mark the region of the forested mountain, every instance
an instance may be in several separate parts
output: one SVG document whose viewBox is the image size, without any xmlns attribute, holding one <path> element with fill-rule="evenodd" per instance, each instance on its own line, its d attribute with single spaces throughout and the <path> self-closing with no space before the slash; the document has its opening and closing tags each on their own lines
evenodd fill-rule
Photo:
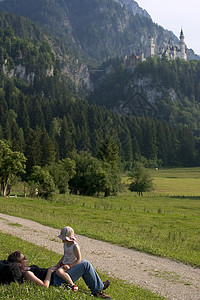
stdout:
<svg viewBox="0 0 200 300">
<path fill-rule="evenodd" d="M 144 47 L 149 35 L 153 32 L 157 34 L 157 41 L 167 38 L 172 35 L 153 23 L 149 17 L 135 14 L 117 1 L 95 0 L 7 0 L 0 2 L 0 11 L 8 11 L 0 13 L 0 139 L 8 141 L 13 150 L 23 152 L 27 159 L 27 177 L 35 165 L 43 166 L 67 157 L 74 150 L 86 150 L 96 157 L 100 145 L 111 136 L 117 146 L 121 160 L 121 168 L 131 168 L 134 159 L 143 156 L 151 167 L 157 165 L 172 166 L 177 165 L 192 166 L 200 163 L 198 135 L 194 135 L 194 129 L 198 130 L 199 110 L 199 65 L 197 61 L 183 62 L 179 60 L 172 62 L 151 58 L 137 66 L 133 74 L 124 70 L 121 56 L 124 52 L 139 51 Z M 156 86 L 155 95 L 144 109 L 135 114 L 135 108 L 129 105 L 140 92 L 135 86 L 141 87 L 140 82 L 146 83 L 143 99 L 154 84 Z M 86 100 L 83 90 L 91 91 L 94 84 L 96 88 L 90 98 L 90 105 Z M 186 120 L 197 115 L 193 127 Z M 144 101 L 137 100 L 137 106 L 144 106 Z M 173 89 L 176 98 L 168 92 Z M 161 112 L 160 116 L 156 115 L 156 109 Z M 182 108 L 188 107 L 183 115 Z M 95 102 L 108 107 L 97 106 Z M 185 120 L 180 119 L 185 114 Z M 176 124 L 177 114 L 179 119 Z M 95 73 L 89 73 L 89 69 Z M 127 102 L 131 96 L 131 102 Z"/>
<path fill-rule="evenodd" d="M 21 78 L 29 82 L 37 73 L 43 71 L 39 68 L 42 61 L 42 66 L 45 67 L 46 73 L 51 76 L 60 71 L 65 77 L 66 83 L 72 86 L 83 87 L 90 90 L 91 86 L 88 69 L 85 63 L 79 61 L 77 57 L 72 50 L 70 46 L 68 46 L 55 36 L 51 35 L 49 31 L 41 27 L 37 24 L 24 17 L 19 16 L 7 13 L 0 13 L 0 24 L 4 37 L 2 35 L 1 52 L 2 53 L 1 66 L 7 75 Z M 39 58 L 35 58 L 42 52 L 46 52 Z M 44 60 L 46 60 L 46 64 L 44 64 Z"/>
<path fill-rule="evenodd" d="M 114 56 L 128 54 L 134 52 L 139 55 L 142 51 L 146 51 L 149 36 L 155 37 L 156 51 L 165 43 L 172 39 L 178 45 L 178 39 L 172 33 L 153 23 L 150 17 L 145 15 L 144 11 L 138 7 L 137 3 L 133 2 L 130 7 L 130 1 L 100 0 L 39 0 L 8 0 L 0 2 L 0 11 L 5 11 L 24 16 L 37 23 L 44 28 L 48 29 L 54 36 L 61 38 L 64 44 L 71 48 L 74 53 L 82 60 L 91 65 L 95 64 Z M 133 11 L 133 7 L 138 9 Z"/>
<path fill-rule="evenodd" d="M 122 63 L 116 70 L 111 72 L 93 92 L 89 97 L 89 102 L 98 104 L 114 110 L 120 113 L 125 113 L 149 117 L 167 121 L 171 126 L 175 126 L 179 124 L 189 126 L 192 130 L 199 131 L 200 125 L 200 61 L 194 60 L 188 62 L 179 59 L 173 60 L 169 60 L 164 57 L 162 59 L 158 57 L 152 57 L 141 63 L 136 66 L 133 72 L 127 71 Z"/>
</svg>

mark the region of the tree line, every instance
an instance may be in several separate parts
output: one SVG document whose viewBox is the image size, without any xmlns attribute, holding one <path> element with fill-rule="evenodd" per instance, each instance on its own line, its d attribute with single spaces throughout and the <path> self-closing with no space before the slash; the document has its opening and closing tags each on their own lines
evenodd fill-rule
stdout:
<svg viewBox="0 0 200 300">
<path fill-rule="evenodd" d="M 69 153 L 69 157 L 56 161 L 50 163 L 43 166 L 35 165 L 32 168 L 29 174 L 26 174 L 26 158 L 24 154 L 18 151 L 12 151 L 9 145 L 0 139 L 0 172 L 1 196 L 9 196 L 13 185 L 21 178 L 29 188 L 31 197 L 37 195 L 46 199 L 52 196 L 56 191 L 63 194 L 69 191 L 74 194 L 87 195 L 98 195 L 103 192 L 105 197 L 115 193 L 119 190 L 121 179 L 121 174 L 118 165 L 119 160 L 117 146 L 113 143 L 111 138 L 102 144 L 99 148 L 99 158 L 95 158 L 87 151 L 73 151 Z"/>
<path fill-rule="evenodd" d="M 12 29 L 8 28 L 0 30 L 1 57 L 3 62 L 7 59 L 14 63 L 21 61 L 31 55 L 34 65 L 34 78 L 29 82 L 16 77 L 8 78 L 3 70 L 3 64 L 0 73 L 0 139 L 8 142 L 12 150 L 24 153 L 26 160 L 26 175 L 30 175 L 34 166 L 43 167 L 66 158 L 73 151 L 88 151 L 93 157 L 97 158 L 99 145 L 109 137 L 113 139 L 119 150 L 121 169 L 130 169 L 137 158 L 142 158 L 147 166 L 193 166 L 199 164 L 199 139 L 188 126 L 180 123 L 176 126 L 167 120 L 150 118 L 128 114 L 119 114 L 109 109 L 92 104 L 81 98 L 81 94 L 74 87 L 60 72 L 60 64 L 55 58 L 49 42 L 40 40 L 35 45 L 14 36 Z M 53 76 L 47 76 L 46 69 L 53 64 L 55 68 Z M 124 82 L 127 78 L 126 73 L 121 76 L 120 69 L 117 78 Z M 149 60 L 144 67 L 151 65 L 154 61 Z M 108 90 L 113 81 L 108 79 Z M 120 87 L 115 86 L 114 90 L 120 91 Z M 99 94 L 104 100 L 105 95 Z M 115 91 L 114 97 L 118 96 Z M 28 45 L 28 49 L 23 45 Z"/>
<path fill-rule="evenodd" d="M 172 126 L 166 121 L 130 115 L 120 115 L 103 107 L 89 104 L 86 100 L 74 98 L 66 87 L 62 80 L 45 76 L 46 77 L 36 85 L 36 81 L 26 89 L 26 94 L 19 90 L 19 86 L 15 79 L 10 79 L 1 74 L 0 81 L 0 139 L 8 141 L 12 149 L 24 153 L 27 159 L 27 173 L 31 170 L 34 165 L 38 165 L 42 166 L 67 157 L 70 152 L 74 150 L 86 150 L 96 157 L 99 144 L 105 140 L 106 136 L 111 136 L 114 140 L 118 147 L 123 169 L 127 169 L 131 167 L 135 159 L 142 156 L 147 160 L 149 165 L 154 166 L 194 166 L 199 164 L 199 139 L 188 126 Z M 34 89 L 34 95 L 31 93 Z"/>
</svg>

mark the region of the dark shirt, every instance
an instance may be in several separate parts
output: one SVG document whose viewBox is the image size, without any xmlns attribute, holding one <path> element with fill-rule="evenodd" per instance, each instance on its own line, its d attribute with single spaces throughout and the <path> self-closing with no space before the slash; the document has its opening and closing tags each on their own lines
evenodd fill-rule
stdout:
<svg viewBox="0 0 200 300">
<path fill-rule="evenodd" d="M 30 271 L 34 273 L 35 276 L 44 282 L 45 279 L 47 274 L 48 268 L 41 268 L 36 265 L 31 265 L 30 267 Z M 52 282 L 52 277 L 51 276 L 51 280 Z M 50 282 L 51 285 L 53 283 L 51 282 Z M 53 276 L 53 273 L 52 274 Z"/>
</svg>

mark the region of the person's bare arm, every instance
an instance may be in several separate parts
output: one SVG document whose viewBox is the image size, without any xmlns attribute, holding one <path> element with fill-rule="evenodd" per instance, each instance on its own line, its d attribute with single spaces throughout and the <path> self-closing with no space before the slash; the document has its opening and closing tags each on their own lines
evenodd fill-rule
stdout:
<svg viewBox="0 0 200 300">
<path fill-rule="evenodd" d="M 47 272 L 46 278 L 45 278 L 44 282 L 37 277 L 38 276 L 35 276 L 33 272 L 29 271 L 24 272 L 24 276 L 27 281 L 35 282 L 38 285 L 43 286 L 47 288 L 49 287 L 52 273 L 57 269 L 56 266 L 52 266 L 54 267 L 50 267 Z"/>
<path fill-rule="evenodd" d="M 62 256 L 58 263 L 56 264 L 57 270 L 59 268 L 64 258 L 64 256 Z"/>
</svg>

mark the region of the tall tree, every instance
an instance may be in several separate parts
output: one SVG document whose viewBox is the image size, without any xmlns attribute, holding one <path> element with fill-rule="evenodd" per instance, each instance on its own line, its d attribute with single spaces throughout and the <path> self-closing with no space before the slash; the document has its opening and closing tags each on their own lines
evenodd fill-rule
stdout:
<svg viewBox="0 0 200 300">
<path fill-rule="evenodd" d="M 25 147 L 25 155 L 27 158 L 26 171 L 28 175 L 30 174 L 33 166 L 42 164 L 41 163 L 41 143 L 40 145 L 41 132 L 39 128 L 36 129 L 38 130 L 34 130 L 29 128 L 25 142 L 26 142 Z"/>
<path fill-rule="evenodd" d="M 121 179 L 118 171 L 114 168 L 107 162 L 100 160 L 92 156 L 89 152 L 81 151 L 82 152 L 72 154 L 72 158 L 76 161 L 76 167 L 75 169 L 76 173 L 73 177 L 69 182 L 70 190 L 75 193 L 79 193 L 83 195 L 93 195 L 98 194 L 101 192 L 107 196 L 111 193 L 115 193 L 119 190 L 120 184 L 119 184 Z"/>
<path fill-rule="evenodd" d="M 116 166 L 119 163 L 120 159 L 119 154 L 119 150 L 117 145 L 113 137 L 107 135 L 104 140 L 99 141 L 99 145 L 97 148 L 97 157 L 103 161 L 110 163 L 112 167 Z"/>
<path fill-rule="evenodd" d="M 65 117 L 64 116 L 62 123 L 61 122 L 61 127 L 59 139 L 59 148 L 60 150 L 59 155 L 60 159 L 66 158 L 70 152 L 74 149 L 74 141 L 72 139 L 70 130 L 68 124 L 67 118 Z"/>
<path fill-rule="evenodd" d="M 165 127 L 163 123 L 159 122 L 158 124 L 157 122 L 157 131 L 158 149 L 158 159 L 161 159 L 165 167 L 168 163 L 168 145 L 166 136 Z"/>
<path fill-rule="evenodd" d="M 43 129 L 40 136 L 41 154 L 41 166 L 49 165 L 55 161 L 55 154 L 54 145 L 50 138 L 49 137 L 48 133 L 47 133 L 46 129 Z"/>
<path fill-rule="evenodd" d="M 183 166 L 194 166 L 195 160 L 195 142 L 194 137 L 190 129 L 186 126 L 185 126 L 180 130 L 178 139 L 179 139 L 180 144 L 179 155 L 180 161 Z"/>
<path fill-rule="evenodd" d="M 66 158 L 61 160 L 56 163 L 51 164 L 48 168 L 48 169 L 50 173 L 54 179 L 54 182 L 57 187 L 59 191 L 59 193 L 63 194 L 67 192 L 68 190 L 68 183 L 71 178 L 75 175 L 75 161 L 70 159 L 71 158 Z"/>
<path fill-rule="evenodd" d="M 143 133 L 142 132 L 143 148 L 142 146 L 143 152 L 143 156 L 144 156 L 148 159 L 155 160 L 156 162 L 157 158 L 157 146 L 156 129 L 155 122 L 151 119 L 143 119 L 142 125 L 142 129 Z"/>
<path fill-rule="evenodd" d="M 23 173 L 25 173 L 25 165 L 26 159 L 23 153 L 17 152 L 18 151 L 13 152 L 6 143 L 1 140 L 0 141 L 0 174 L 1 192 L 1 196 L 6 196 L 6 193 L 8 185 L 11 185 L 13 177 L 17 175 Z"/>
</svg>

